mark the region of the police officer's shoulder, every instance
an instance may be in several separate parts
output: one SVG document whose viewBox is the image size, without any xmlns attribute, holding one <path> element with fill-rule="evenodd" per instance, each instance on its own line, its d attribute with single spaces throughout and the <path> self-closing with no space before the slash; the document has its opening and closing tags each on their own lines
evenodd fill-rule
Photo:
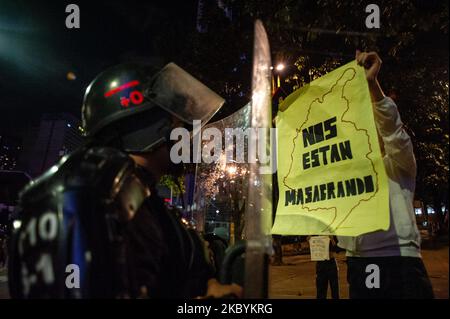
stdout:
<svg viewBox="0 0 450 319">
<path fill-rule="evenodd" d="M 143 182 L 138 173 L 134 161 L 125 153 L 114 148 L 106 147 L 90 147 L 88 148 L 81 148 L 67 157 L 63 157 L 59 162 L 40 177 L 30 183 L 21 194 L 20 198 L 20 202 L 37 202 L 48 196 L 57 196 L 57 194 L 73 189 L 82 189 L 95 192 L 96 196 L 99 200 L 111 202 L 116 201 L 128 211 L 134 211 L 138 209 L 144 200 L 150 193 L 147 185 Z"/>
</svg>

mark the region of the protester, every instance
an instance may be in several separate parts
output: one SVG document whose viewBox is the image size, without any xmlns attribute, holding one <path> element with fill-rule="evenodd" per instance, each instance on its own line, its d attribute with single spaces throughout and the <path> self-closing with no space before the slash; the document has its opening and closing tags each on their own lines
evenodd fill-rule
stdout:
<svg viewBox="0 0 450 319">
<path fill-rule="evenodd" d="M 327 299 L 328 284 L 330 286 L 332 298 L 335 299 L 339 299 L 339 292 L 338 269 L 337 262 L 335 257 L 337 245 L 335 238 L 332 236 L 327 237 L 323 237 L 326 239 L 326 244 L 328 252 L 328 258 L 316 261 L 316 293 L 317 299 Z M 308 240 L 309 241 L 311 237 L 309 237 Z"/>
<path fill-rule="evenodd" d="M 339 245 L 347 250 L 348 277 L 350 298 L 433 298 L 433 291 L 421 257 L 420 248 L 420 236 L 416 223 L 413 204 L 416 174 L 416 164 L 411 140 L 404 129 L 396 105 L 392 99 L 384 94 L 378 81 L 378 75 L 382 62 L 377 53 L 356 51 L 356 57 L 357 63 L 365 68 L 366 76 L 373 105 L 373 110 L 378 133 L 383 160 L 388 178 L 389 188 L 390 226 L 387 231 L 379 231 L 354 238 L 348 237 L 339 237 Z"/>
</svg>

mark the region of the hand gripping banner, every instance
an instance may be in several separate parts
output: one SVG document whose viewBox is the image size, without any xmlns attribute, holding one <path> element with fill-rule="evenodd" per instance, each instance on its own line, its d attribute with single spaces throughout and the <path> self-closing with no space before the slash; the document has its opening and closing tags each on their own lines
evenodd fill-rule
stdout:
<svg viewBox="0 0 450 319">
<path fill-rule="evenodd" d="M 280 111 L 277 116 L 278 137 L 277 142 L 279 198 L 275 222 L 271 233 L 285 235 L 326 235 L 355 236 L 379 230 L 387 230 L 389 225 L 388 183 L 378 140 L 370 96 L 364 70 L 353 61 L 312 82 L 288 96 L 280 106 Z"/>
</svg>

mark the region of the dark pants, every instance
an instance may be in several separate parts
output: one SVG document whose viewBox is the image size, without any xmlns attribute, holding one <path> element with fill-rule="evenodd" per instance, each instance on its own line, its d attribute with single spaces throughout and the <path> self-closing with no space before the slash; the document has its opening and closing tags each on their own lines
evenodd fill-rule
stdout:
<svg viewBox="0 0 450 319">
<path fill-rule="evenodd" d="M 347 258 L 347 278 L 349 285 L 349 294 L 351 299 L 429 299 L 434 298 L 432 287 L 425 267 L 421 258 L 400 257 L 375 257 L 367 258 L 351 257 Z"/>
<path fill-rule="evenodd" d="M 332 259 L 323 261 L 318 261 L 316 264 L 316 279 L 317 299 L 326 299 L 327 295 L 328 285 L 329 282 L 333 299 L 339 299 L 339 292 L 338 273 L 336 261 L 333 257 Z"/>
</svg>

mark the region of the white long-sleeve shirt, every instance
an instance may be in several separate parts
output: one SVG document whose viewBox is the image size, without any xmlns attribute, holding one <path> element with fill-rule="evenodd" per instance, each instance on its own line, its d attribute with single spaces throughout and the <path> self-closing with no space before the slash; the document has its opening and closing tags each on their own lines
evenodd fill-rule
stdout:
<svg viewBox="0 0 450 319">
<path fill-rule="evenodd" d="M 416 164 L 411 139 L 404 129 L 397 107 L 391 98 L 386 97 L 381 101 L 374 103 L 374 115 L 377 128 L 384 143 L 385 153 L 383 160 L 388 178 L 389 190 L 390 226 L 387 231 L 379 231 L 355 237 L 339 237 L 339 246 L 346 249 L 347 256 L 358 257 L 375 257 L 398 256 L 420 257 L 420 235 L 416 223 L 413 204 L 416 174 Z"/>
</svg>

